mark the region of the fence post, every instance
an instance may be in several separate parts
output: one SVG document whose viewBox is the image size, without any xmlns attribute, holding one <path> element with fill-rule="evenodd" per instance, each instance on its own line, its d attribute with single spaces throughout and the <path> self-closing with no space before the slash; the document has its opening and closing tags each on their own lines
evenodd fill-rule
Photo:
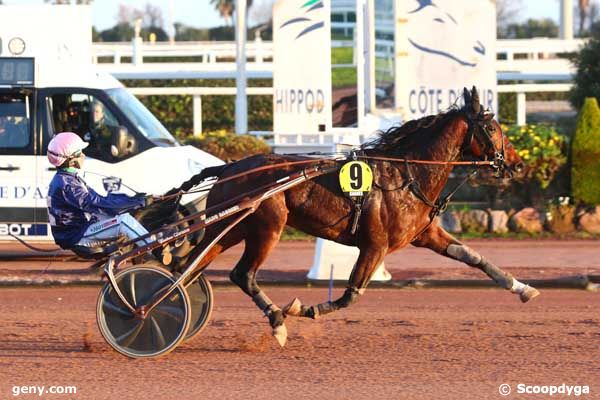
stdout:
<svg viewBox="0 0 600 400">
<path fill-rule="evenodd" d="M 202 110 L 201 95 L 197 94 L 193 96 L 193 136 L 200 136 L 202 133 Z"/>
<path fill-rule="evenodd" d="M 522 126 L 526 124 L 526 93 L 522 92 L 518 92 L 517 95 L 517 125 Z"/>
<path fill-rule="evenodd" d="M 141 37 L 137 37 L 132 39 L 133 52 L 132 57 L 132 61 L 133 65 L 141 65 L 143 62 L 143 52 L 142 48 L 143 42 Z"/>
<path fill-rule="evenodd" d="M 141 26 L 142 20 L 139 18 L 134 21 L 134 32 L 135 34 L 132 40 L 132 61 L 133 65 L 141 65 L 143 62 L 143 54 L 142 45 L 143 41 L 141 37 L 140 38 Z"/>
<path fill-rule="evenodd" d="M 262 64 L 264 60 L 264 45 L 258 29 L 255 34 L 255 63 L 260 64 Z"/>
</svg>

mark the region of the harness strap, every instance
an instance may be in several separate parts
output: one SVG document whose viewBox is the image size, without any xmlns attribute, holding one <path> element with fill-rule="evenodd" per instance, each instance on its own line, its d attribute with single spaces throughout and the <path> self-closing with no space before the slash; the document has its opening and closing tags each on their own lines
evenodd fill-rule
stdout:
<svg viewBox="0 0 600 400">
<path fill-rule="evenodd" d="M 357 231 L 359 227 L 359 221 L 362 214 L 362 207 L 364 203 L 366 196 L 363 195 L 358 198 L 351 198 L 354 205 L 353 221 L 351 227 L 351 234 L 354 235 Z M 356 151 L 358 150 L 352 150 L 350 154 L 349 159 L 356 161 L 360 156 L 364 156 L 364 151 L 362 150 Z"/>
<path fill-rule="evenodd" d="M 411 242 L 418 240 L 423 233 L 432 225 L 436 217 L 445 211 L 450 201 L 453 196 L 469 179 L 477 174 L 477 169 L 469 173 L 456 187 L 445 196 L 443 198 L 439 199 L 432 205 L 425 202 L 428 206 L 433 207 L 429 215 L 430 219 L 427 225 L 416 235 Z M 416 186 L 418 187 L 418 182 Z"/>
<path fill-rule="evenodd" d="M 351 229 L 351 234 L 355 234 L 358 228 L 359 219 L 360 219 L 362 212 L 362 202 L 355 202 L 354 207 L 354 212 L 353 221 Z"/>
</svg>

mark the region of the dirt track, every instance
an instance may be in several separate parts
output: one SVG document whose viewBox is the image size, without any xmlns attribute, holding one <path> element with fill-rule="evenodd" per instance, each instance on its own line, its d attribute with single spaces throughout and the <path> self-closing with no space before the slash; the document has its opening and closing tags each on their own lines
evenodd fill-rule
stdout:
<svg viewBox="0 0 600 400">
<path fill-rule="evenodd" d="M 553 279 L 585 275 L 600 275 L 599 240 L 516 240 L 488 239 L 486 240 L 470 240 L 465 242 L 506 271 L 523 280 Z M 480 280 L 489 280 L 481 271 L 437 254 L 429 250 L 410 246 L 386 256 L 385 263 L 394 280 L 450 280 L 457 279 Z M 54 258 L 30 252 L 23 252 L 23 246 L 14 245 L 0 245 L 0 281 L 5 277 L 14 277 L 16 274 L 44 280 L 72 271 L 85 272 L 91 262 L 85 260 L 67 261 L 62 257 Z M 306 241 L 287 241 L 279 243 L 259 271 L 258 278 L 263 281 L 280 282 L 303 282 L 312 263 L 314 254 L 314 243 Z M 229 272 L 239 259 L 243 250 L 243 245 L 238 245 L 219 256 L 207 270 L 207 275 L 211 280 L 228 281 Z M 35 255 L 38 259 L 24 258 L 23 255 Z"/>
<path fill-rule="evenodd" d="M 215 294 L 216 305 L 211 323 L 202 334 L 165 357 L 153 360 L 130 360 L 111 350 L 103 341 L 95 325 L 95 303 L 99 287 L 38 289 L 28 288 L 0 289 L 0 368 L 0 398 L 40 398 L 33 395 L 12 396 L 12 385 L 75 385 L 78 395 L 46 395 L 42 398 L 67 399 L 239 399 L 299 398 L 322 399 L 499 399 L 498 386 L 506 382 L 515 389 L 518 383 L 545 385 L 589 385 L 592 393 L 582 398 L 600 398 L 600 365 L 598 349 L 600 342 L 600 293 L 562 290 L 546 290 L 530 304 L 521 305 L 515 296 L 500 290 L 424 290 L 372 289 L 352 308 L 317 321 L 288 319 L 289 344 L 281 350 L 269 335 L 266 322 L 248 299 L 235 289 L 216 289 Z M 283 304 L 297 294 L 306 303 L 324 300 L 327 289 L 267 288 L 274 300 Z M 507 398 L 550 398 L 542 395 L 532 396 L 513 394 Z M 90 350 L 83 349 L 85 340 L 92 346 Z"/>
</svg>

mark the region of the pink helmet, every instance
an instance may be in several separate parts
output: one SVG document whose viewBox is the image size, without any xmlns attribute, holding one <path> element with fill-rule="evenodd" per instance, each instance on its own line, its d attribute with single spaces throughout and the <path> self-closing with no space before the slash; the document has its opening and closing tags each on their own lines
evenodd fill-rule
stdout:
<svg viewBox="0 0 600 400">
<path fill-rule="evenodd" d="M 62 132 L 53 137 L 48 145 L 47 154 L 48 159 L 51 164 L 58 167 L 73 156 L 76 153 L 84 149 L 88 146 L 88 143 L 83 141 L 78 135 L 72 132 Z"/>
</svg>

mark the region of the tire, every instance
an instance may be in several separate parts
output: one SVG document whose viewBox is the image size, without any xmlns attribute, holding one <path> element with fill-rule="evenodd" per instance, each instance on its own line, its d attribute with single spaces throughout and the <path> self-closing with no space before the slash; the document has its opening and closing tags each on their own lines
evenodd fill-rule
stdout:
<svg viewBox="0 0 600 400">
<path fill-rule="evenodd" d="M 212 313 L 214 301 L 212 286 L 206 277 L 202 273 L 193 283 L 186 287 L 190 299 L 191 309 L 191 320 L 189 329 L 185 337 L 185 341 L 191 340 L 195 336 L 199 334 L 205 327 L 209 321 Z"/>
<path fill-rule="evenodd" d="M 100 293 L 97 304 L 97 321 L 101 334 L 109 345 L 119 353 L 132 358 L 148 358 L 162 356 L 173 350 L 185 337 L 190 325 L 191 317 L 191 306 L 187 291 L 181 286 L 176 287 L 172 294 L 156 306 L 144 319 L 134 315 L 121 301 L 111 285 L 106 283 Z M 134 307 L 148 302 L 160 291 L 169 287 L 176 281 L 172 274 L 165 270 L 150 264 L 144 264 L 126 269 L 118 273 L 115 277 L 116 282 L 125 297 Z"/>
</svg>

